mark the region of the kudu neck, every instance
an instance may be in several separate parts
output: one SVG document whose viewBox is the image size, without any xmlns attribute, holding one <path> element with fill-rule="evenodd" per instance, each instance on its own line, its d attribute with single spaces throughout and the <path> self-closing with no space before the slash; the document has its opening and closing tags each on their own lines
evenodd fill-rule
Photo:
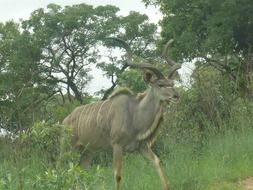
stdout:
<svg viewBox="0 0 253 190">
<path fill-rule="evenodd" d="M 137 139 L 140 140 L 146 139 L 155 131 L 157 126 L 159 123 L 160 119 L 162 116 L 162 103 L 156 90 L 156 89 L 151 87 L 151 88 L 147 90 L 146 95 L 140 102 L 139 104 L 138 113 L 136 118 L 138 118 L 137 121 L 138 134 Z"/>
<path fill-rule="evenodd" d="M 142 108 L 156 111 L 157 108 L 157 110 L 159 109 L 161 105 L 161 101 L 158 92 L 157 94 L 157 90 L 153 87 L 151 87 L 147 90 L 146 95 L 142 100 L 141 99 L 140 106 L 141 110 Z"/>
</svg>

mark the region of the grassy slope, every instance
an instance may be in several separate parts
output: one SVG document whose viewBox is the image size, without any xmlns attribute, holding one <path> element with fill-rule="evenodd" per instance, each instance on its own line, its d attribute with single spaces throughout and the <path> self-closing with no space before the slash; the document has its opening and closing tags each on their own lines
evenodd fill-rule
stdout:
<svg viewBox="0 0 253 190">
<path fill-rule="evenodd" d="M 238 181 L 249 176 L 253 176 L 253 129 L 248 129 L 244 131 L 228 131 L 222 134 L 214 135 L 210 135 L 204 140 L 200 151 L 193 150 L 193 144 L 181 144 L 174 143 L 169 152 L 164 152 L 160 155 L 164 168 L 165 172 L 169 179 L 172 189 L 179 190 L 240 190 Z M 32 185 L 34 181 L 38 180 L 38 176 L 44 176 L 46 170 L 51 167 L 43 156 L 38 152 L 32 151 L 28 151 L 22 154 L 17 146 L 12 147 L 4 142 L 0 142 L 1 149 L 0 154 L 0 189 L 34 189 Z M 122 190 L 148 190 L 161 189 L 159 180 L 152 166 L 148 163 L 139 155 L 129 155 L 124 157 Z M 113 173 L 111 168 L 104 167 L 98 171 L 95 166 L 89 172 L 90 176 L 98 176 L 90 189 L 105 190 L 113 189 L 114 185 L 113 178 Z M 57 189 L 57 184 L 62 179 L 58 179 L 52 183 L 51 187 Z M 38 181 L 43 187 L 43 183 L 49 183 L 47 178 Z M 92 178 L 84 178 L 91 180 L 95 180 Z M 51 180 L 52 175 L 49 180 L 54 181 L 55 179 Z M 170 142 L 173 143 L 173 138 Z"/>
</svg>

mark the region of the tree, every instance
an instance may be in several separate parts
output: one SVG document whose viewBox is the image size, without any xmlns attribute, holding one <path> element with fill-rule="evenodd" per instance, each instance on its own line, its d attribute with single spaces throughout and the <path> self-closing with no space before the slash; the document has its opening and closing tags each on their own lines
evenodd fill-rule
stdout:
<svg viewBox="0 0 253 190">
<path fill-rule="evenodd" d="M 44 69 L 44 72 L 46 76 L 54 80 L 61 88 L 65 86 L 67 90 L 68 97 L 71 102 L 72 98 L 72 91 L 79 102 L 82 102 L 83 89 L 91 78 L 88 74 L 90 68 L 88 67 L 91 63 L 95 63 L 98 58 L 98 52 L 96 48 L 99 39 L 103 38 L 112 27 L 110 23 L 114 20 L 117 20 L 116 13 L 119 9 L 113 6 L 100 6 L 94 9 L 92 6 L 84 4 L 70 6 L 66 6 L 63 10 L 59 5 L 53 4 L 49 4 L 47 12 L 43 9 L 39 9 L 33 12 L 31 18 L 28 20 L 23 22 L 23 28 L 34 36 L 38 40 L 42 47 L 42 53 L 41 64 Z"/>
<path fill-rule="evenodd" d="M 253 2 L 249 0 L 225 0 L 221 1 L 217 0 L 208 0 L 204 1 L 200 0 L 190 1 L 176 0 L 142 0 L 148 4 L 153 3 L 160 5 L 161 10 L 164 15 L 163 19 L 161 23 L 162 29 L 162 43 L 164 43 L 171 38 L 175 39 L 174 48 L 173 52 L 175 57 L 182 60 L 192 60 L 195 58 L 199 58 L 201 65 L 210 65 L 212 66 L 221 72 L 232 81 L 235 95 L 237 91 L 241 96 L 251 99 L 253 98 L 252 77 L 253 67 L 253 53 L 252 49 L 253 39 L 253 15 L 251 14 L 253 7 Z"/>
<path fill-rule="evenodd" d="M 56 93 L 54 90 L 54 84 L 49 80 L 44 78 L 43 73 L 41 73 L 39 62 L 40 60 L 40 49 L 33 37 L 26 32 L 20 32 L 18 23 L 8 22 L 4 24 L 2 22 L 0 25 L 1 42 L 0 49 L 0 63 L 1 67 L 0 72 L 0 122 L 3 128 L 16 129 L 14 130 L 21 129 L 25 127 L 29 127 L 30 123 L 35 120 L 35 116 L 39 108 L 40 104 L 43 100 L 47 99 Z"/>
<path fill-rule="evenodd" d="M 17 130 L 27 128 L 35 121 L 43 119 L 56 121 L 49 117 L 55 114 L 51 113 L 53 109 L 57 109 L 55 105 L 59 105 L 61 97 L 64 103 L 66 95 L 72 104 L 84 103 L 92 98 L 88 96 L 82 97 L 85 93 L 84 88 L 90 79 L 88 72 L 91 66 L 98 65 L 112 81 L 112 87 L 103 93 L 106 98 L 112 90 L 119 84 L 124 85 L 129 84 L 128 78 L 132 77 L 141 76 L 138 72 L 129 70 L 124 74 L 122 78 L 120 77 L 126 69 L 126 65 L 122 59 L 109 53 L 108 55 L 110 59 L 98 64 L 102 53 L 97 50 L 102 47 L 104 42 L 109 43 L 105 37 L 110 36 L 118 36 L 124 38 L 131 46 L 138 61 L 142 57 L 152 57 L 154 53 L 156 33 L 156 25 L 148 23 L 148 17 L 132 11 L 128 16 L 117 16 L 118 8 L 113 6 L 101 6 L 94 8 L 91 6 L 84 4 L 62 7 L 51 3 L 46 10 L 42 9 L 38 9 L 32 13 L 30 18 L 19 23 L 9 22 L 5 23 L 0 23 L 0 123 L 1 127 Z M 141 85 L 130 84 L 134 90 L 142 87 L 142 83 L 137 83 Z M 61 114 L 66 110 L 60 109 Z M 111 51 L 109 47 L 107 52 Z"/>
<path fill-rule="evenodd" d="M 155 44 L 157 36 L 157 27 L 154 23 L 149 23 L 147 15 L 132 11 L 129 15 L 120 17 L 118 23 L 117 27 L 118 29 L 113 35 L 121 38 L 125 40 L 131 47 L 133 53 L 136 57 L 135 59 L 140 61 L 140 58 L 146 58 L 151 59 L 155 57 Z M 98 67 L 104 71 L 106 76 L 111 80 L 112 85 L 107 90 L 103 90 L 99 93 L 103 94 L 102 100 L 106 99 L 118 84 L 125 85 L 130 84 L 125 79 L 132 77 L 136 78 L 140 78 L 140 75 L 136 72 L 133 71 L 126 73 L 127 66 L 124 60 L 120 57 L 116 56 L 114 52 L 110 48 L 115 46 L 115 42 L 111 40 L 105 40 L 105 43 L 108 48 L 108 59 L 109 65 L 104 62 L 98 64 Z M 135 91 L 137 86 L 139 85 L 142 90 L 144 84 L 137 80 L 135 80 L 138 84 L 134 87 L 134 84 L 132 86 Z M 127 73 L 130 75 L 127 77 Z M 124 79 L 121 77 L 124 76 Z M 133 78 L 130 79 L 134 80 Z"/>
</svg>

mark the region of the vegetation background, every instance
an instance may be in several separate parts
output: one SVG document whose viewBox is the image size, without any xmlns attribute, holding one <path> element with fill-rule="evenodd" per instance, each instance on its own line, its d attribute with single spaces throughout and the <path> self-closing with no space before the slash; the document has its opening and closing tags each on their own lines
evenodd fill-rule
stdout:
<svg viewBox="0 0 253 190">
<path fill-rule="evenodd" d="M 169 53 L 178 63 L 193 62 L 196 66 L 191 78 L 191 85 L 178 85 L 177 89 L 180 94 L 179 102 L 170 105 L 166 113 L 164 126 L 154 148 L 161 158 L 172 189 L 181 190 L 237 190 L 244 189 L 239 182 L 253 175 L 253 101 L 253 14 L 253 0 L 197 0 L 193 1 L 173 0 L 142 0 L 147 5 L 154 4 L 160 7 L 163 17 L 160 24 L 161 33 L 157 32 L 157 25 L 150 23 L 147 16 L 136 12 L 131 12 L 126 16 L 117 16 L 118 8 L 110 5 L 95 7 L 85 4 L 62 7 L 55 4 L 48 5 L 47 9 L 34 10 L 29 19 L 16 23 L 12 21 L 0 23 L 0 127 L 7 130 L 10 134 L 0 138 L 0 189 L 95 189 L 102 190 L 113 189 L 114 185 L 110 154 L 102 153 L 98 155 L 92 168 L 88 171 L 81 170 L 77 164 L 77 155 L 72 155 L 64 167 L 55 167 L 59 153 L 60 122 L 75 106 L 106 98 L 118 86 L 129 87 L 134 93 L 141 92 L 147 88 L 143 82 L 141 72 L 127 68 L 121 57 L 115 54 L 115 46 L 104 38 L 108 36 L 118 36 L 127 41 L 133 50 L 135 63 L 144 59 L 154 64 L 166 73 L 168 68 L 160 56 L 164 45 L 172 37 L 174 41 Z M 154 190 L 160 187 L 159 181 L 153 168 L 141 157 L 137 155 L 126 155 L 124 159 L 122 189 L 144 190 Z M 88 94 L 86 87 L 92 77 L 88 73 L 91 67 L 98 67 L 111 81 L 111 87 L 98 92 L 97 96 Z M 104 51 L 100 51 L 103 46 Z"/>
</svg>

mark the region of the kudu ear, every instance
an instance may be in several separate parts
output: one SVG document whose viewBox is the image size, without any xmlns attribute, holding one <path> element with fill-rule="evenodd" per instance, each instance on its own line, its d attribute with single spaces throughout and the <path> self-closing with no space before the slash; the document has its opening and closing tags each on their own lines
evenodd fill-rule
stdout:
<svg viewBox="0 0 253 190">
<path fill-rule="evenodd" d="M 144 77 L 143 75 L 144 80 L 146 83 L 150 83 L 154 82 L 154 74 L 152 72 L 148 71 L 144 71 Z"/>
</svg>

